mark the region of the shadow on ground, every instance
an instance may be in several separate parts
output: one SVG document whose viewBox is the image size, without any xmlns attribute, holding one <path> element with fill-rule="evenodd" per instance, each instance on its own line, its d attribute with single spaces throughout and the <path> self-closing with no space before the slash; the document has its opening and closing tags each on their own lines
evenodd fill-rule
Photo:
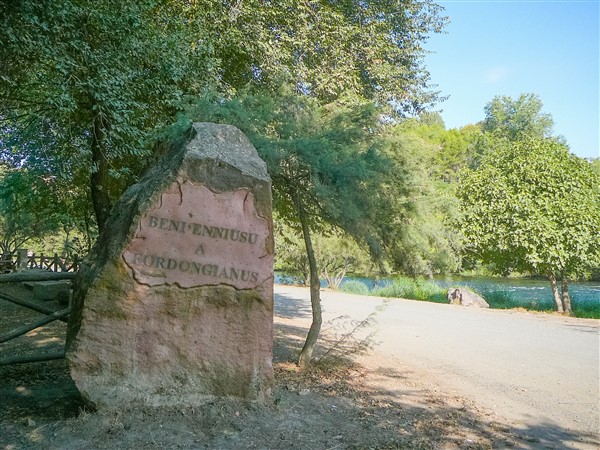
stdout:
<svg viewBox="0 0 600 450">
<path fill-rule="evenodd" d="M 316 350 L 317 360 L 326 354 L 312 371 L 300 372 L 294 364 L 308 330 L 301 327 L 275 324 L 274 363 L 276 381 L 270 400 L 261 404 L 235 399 L 217 399 L 194 408 L 136 408 L 98 412 L 87 412 L 70 377 L 64 360 L 0 368 L 0 431 L 0 449 L 116 449 L 160 448 L 227 449 L 472 449 L 505 448 L 528 449 L 551 448 L 597 448 L 595 437 L 574 434 L 553 424 L 532 422 L 517 429 L 511 429 L 463 399 L 453 398 L 424 390 L 408 371 L 385 366 L 372 371 L 353 364 L 350 358 L 355 351 L 360 351 L 361 341 L 342 339 L 334 331 L 325 336 Z M 307 314 L 289 298 L 275 309 L 279 317 L 303 317 Z"/>
<path fill-rule="evenodd" d="M 310 318 L 312 315 L 310 304 L 305 301 L 294 296 L 281 293 L 277 293 L 273 296 L 275 297 L 274 314 L 279 317 L 284 318 Z"/>
</svg>

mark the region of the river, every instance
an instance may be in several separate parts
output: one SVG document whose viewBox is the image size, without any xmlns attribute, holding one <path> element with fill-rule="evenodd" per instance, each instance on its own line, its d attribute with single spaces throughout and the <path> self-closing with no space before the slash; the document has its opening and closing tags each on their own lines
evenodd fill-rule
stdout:
<svg viewBox="0 0 600 450">
<path fill-rule="evenodd" d="M 552 303 L 553 299 L 549 281 L 541 279 L 537 279 L 502 277 L 461 276 L 454 275 L 450 276 L 435 276 L 432 281 L 444 288 L 452 286 L 467 286 L 480 293 L 499 291 L 508 293 L 512 299 L 518 302 L 529 303 L 529 302 Z M 600 303 L 600 282 L 569 282 L 569 291 L 574 302 L 590 302 Z M 369 287 L 382 286 L 393 283 L 394 278 L 376 278 L 350 277 L 344 279 L 361 281 Z M 276 273 L 276 283 L 286 284 L 292 278 Z M 322 280 L 322 286 L 327 287 L 326 283 Z"/>
<path fill-rule="evenodd" d="M 467 286 L 479 292 L 501 291 L 509 293 L 514 300 L 520 302 L 552 302 L 553 299 L 549 281 L 541 279 L 513 278 L 489 277 L 475 277 L 453 276 L 451 277 L 434 277 L 433 281 L 437 284 L 445 288 L 456 285 Z M 569 292 L 573 300 L 577 302 L 595 302 L 600 303 L 600 282 L 571 282 L 569 285 Z"/>
</svg>

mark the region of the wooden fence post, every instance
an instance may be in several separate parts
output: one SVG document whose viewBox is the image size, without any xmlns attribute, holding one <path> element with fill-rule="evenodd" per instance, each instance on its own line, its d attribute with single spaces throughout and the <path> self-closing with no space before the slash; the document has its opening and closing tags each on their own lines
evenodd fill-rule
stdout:
<svg viewBox="0 0 600 450">
<path fill-rule="evenodd" d="M 28 257 L 28 250 L 26 249 L 18 249 L 17 252 L 17 258 L 15 271 L 19 272 L 27 269 Z"/>
</svg>

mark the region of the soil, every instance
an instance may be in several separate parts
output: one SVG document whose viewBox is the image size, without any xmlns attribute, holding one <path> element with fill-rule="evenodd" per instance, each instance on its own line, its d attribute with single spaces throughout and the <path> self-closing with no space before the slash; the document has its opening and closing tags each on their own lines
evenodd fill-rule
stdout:
<svg viewBox="0 0 600 450">
<path fill-rule="evenodd" d="M 327 352 L 339 340 L 334 327 L 326 329 L 317 353 L 324 356 L 314 368 L 306 372 L 299 371 L 295 362 L 307 330 L 275 317 L 274 364 L 276 382 L 270 400 L 261 404 L 223 397 L 192 408 L 174 408 L 91 411 L 83 402 L 71 378 L 64 359 L 0 367 L 0 449 L 132 449 L 151 448 L 170 449 L 181 448 L 204 449 L 433 449 L 544 448 L 536 439 L 516 434 L 485 411 L 465 399 L 435 391 L 408 370 L 373 370 L 358 364 L 346 353 Z M 63 347 L 67 324 L 57 321 L 0 345 L 0 357 L 57 352 Z M 0 299 L 0 334 L 36 319 L 41 314 Z M 15 296 L 31 298 L 31 293 L 20 284 L 5 285 L 0 290 Z M 43 306 L 62 309 L 58 301 L 44 301 Z"/>
</svg>

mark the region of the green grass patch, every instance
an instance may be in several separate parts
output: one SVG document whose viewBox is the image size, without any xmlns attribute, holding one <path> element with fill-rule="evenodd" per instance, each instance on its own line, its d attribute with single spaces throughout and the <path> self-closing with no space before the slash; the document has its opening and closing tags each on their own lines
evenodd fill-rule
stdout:
<svg viewBox="0 0 600 450">
<path fill-rule="evenodd" d="M 509 309 L 516 308 L 522 305 L 516 301 L 513 296 L 510 292 L 502 291 L 486 291 L 478 293 L 487 301 L 491 308 L 496 309 Z"/>
<path fill-rule="evenodd" d="M 340 286 L 340 290 L 345 293 L 351 294 L 362 295 L 369 295 L 370 293 L 369 289 L 367 285 L 359 281 L 355 280 L 347 280 Z"/>
<path fill-rule="evenodd" d="M 551 311 L 554 309 L 554 305 L 551 299 L 539 301 L 540 300 L 523 301 L 517 300 L 511 292 L 494 290 L 486 290 L 478 293 L 489 303 L 491 309 L 506 309 L 521 308 L 534 311 Z"/>
<path fill-rule="evenodd" d="M 516 300 L 511 292 L 490 290 L 478 293 L 487 301 L 491 308 L 496 309 L 506 309 L 521 308 L 532 311 L 550 312 L 555 311 L 555 305 L 552 299 L 521 301 Z M 600 302 L 586 301 L 581 302 L 572 296 L 571 299 L 574 316 L 580 318 L 587 318 L 600 319 Z"/>
<path fill-rule="evenodd" d="M 428 301 L 440 303 L 447 303 L 446 289 L 442 288 L 436 284 L 425 280 L 406 278 L 397 278 L 393 283 L 383 287 L 375 288 L 371 291 L 371 295 L 383 297 L 401 298 Z"/>
<path fill-rule="evenodd" d="M 572 307 L 574 316 L 579 318 L 583 318 L 600 319 L 600 302 L 596 301 L 579 301 L 572 296 L 571 300 L 572 302 Z"/>
</svg>

